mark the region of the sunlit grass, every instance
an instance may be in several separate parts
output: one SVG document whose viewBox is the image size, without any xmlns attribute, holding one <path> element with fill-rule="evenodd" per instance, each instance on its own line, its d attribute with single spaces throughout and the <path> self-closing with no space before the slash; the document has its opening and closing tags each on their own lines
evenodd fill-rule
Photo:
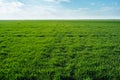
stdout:
<svg viewBox="0 0 120 80">
<path fill-rule="evenodd" d="M 55 20 L 51 21 L 47 20 L 49 21 L 0 21 L 0 80 L 119 80 L 120 78 L 120 25 L 120 21 L 118 20 L 96 20 L 92 21 L 88 20 L 75 21 L 70 20 L 66 21 L 53 21 Z"/>
</svg>

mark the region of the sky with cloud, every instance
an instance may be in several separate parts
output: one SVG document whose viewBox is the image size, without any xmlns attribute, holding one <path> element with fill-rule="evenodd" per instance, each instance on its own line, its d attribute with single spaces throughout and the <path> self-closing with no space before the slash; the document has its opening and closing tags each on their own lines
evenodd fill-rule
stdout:
<svg viewBox="0 0 120 80">
<path fill-rule="evenodd" d="M 0 0 L 0 19 L 120 19 L 120 0 Z"/>
</svg>

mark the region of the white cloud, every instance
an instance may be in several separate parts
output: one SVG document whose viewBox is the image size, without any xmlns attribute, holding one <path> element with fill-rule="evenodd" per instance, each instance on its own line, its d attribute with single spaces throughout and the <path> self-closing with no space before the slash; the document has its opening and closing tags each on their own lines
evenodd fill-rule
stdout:
<svg viewBox="0 0 120 80">
<path fill-rule="evenodd" d="M 18 9 L 24 5 L 24 4 L 20 2 L 15 1 L 17 2 L 6 2 L 2 0 L 0 0 L 0 14 L 6 14 L 6 15 L 10 13 L 14 13 L 19 11 L 21 9 Z"/>
<path fill-rule="evenodd" d="M 93 10 L 89 8 L 85 8 L 71 9 L 60 6 L 53 5 L 49 6 L 51 5 L 27 5 L 18 1 L 13 1 L 9 2 L 1 0 L 0 1 L 0 19 L 97 19 L 97 18 L 101 19 L 108 18 L 112 18 L 116 19 L 119 18 L 120 20 L 120 15 L 117 14 L 120 12 L 120 8 L 112 7 L 103 7 L 97 10 Z"/>
</svg>

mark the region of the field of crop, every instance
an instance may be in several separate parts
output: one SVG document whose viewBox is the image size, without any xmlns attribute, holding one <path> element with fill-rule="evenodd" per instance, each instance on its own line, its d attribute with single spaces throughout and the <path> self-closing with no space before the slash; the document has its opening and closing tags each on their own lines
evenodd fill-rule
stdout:
<svg viewBox="0 0 120 80">
<path fill-rule="evenodd" d="M 39 20 L 33 21 L 27 20 L 29 21 L 11 21 L 7 20 L 9 21 L 0 21 L 0 80 L 120 80 L 120 20 L 66 20 L 40 21 Z"/>
</svg>

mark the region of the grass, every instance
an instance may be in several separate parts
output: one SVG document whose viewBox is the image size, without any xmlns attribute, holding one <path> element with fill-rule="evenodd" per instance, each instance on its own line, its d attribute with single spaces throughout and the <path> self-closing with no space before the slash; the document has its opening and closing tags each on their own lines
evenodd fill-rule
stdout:
<svg viewBox="0 0 120 80">
<path fill-rule="evenodd" d="M 11 21 L 7 20 L 9 21 L 0 21 L 0 80 L 120 80 L 120 26 L 120 20 L 65 20 L 39 21 L 40 20 L 32 21 Z"/>
</svg>

